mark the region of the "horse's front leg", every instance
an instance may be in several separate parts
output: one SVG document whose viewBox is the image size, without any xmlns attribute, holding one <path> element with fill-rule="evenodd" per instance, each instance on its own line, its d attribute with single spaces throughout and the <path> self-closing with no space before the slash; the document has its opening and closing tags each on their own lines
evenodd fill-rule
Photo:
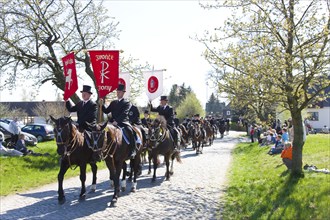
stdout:
<svg viewBox="0 0 330 220">
<path fill-rule="evenodd" d="M 157 158 L 157 154 L 153 154 L 153 166 L 154 172 L 153 173 L 152 182 L 155 182 L 156 180 L 156 172 L 158 164 Z"/>
<path fill-rule="evenodd" d="M 111 207 L 115 207 L 118 199 L 120 190 L 120 186 L 119 182 L 121 170 L 122 169 L 122 165 L 123 163 L 121 162 L 116 164 L 114 169 L 113 170 L 113 171 L 114 191 L 113 197 L 110 204 Z"/>
<path fill-rule="evenodd" d="M 97 167 L 96 163 L 90 163 L 91 168 L 93 177 L 92 178 L 92 186 L 91 184 L 90 190 L 89 192 L 91 193 L 96 191 L 96 187 L 97 175 Z"/>
<path fill-rule="evenodd" d="M 79 197 L 81 199 L 85 199 L 86 193 L 85 180 L 86 182 L 86 168 L 87 164 L 86 163 L 82 163 L 81 165 L 80 163 L 80 175 L 81 187 L 81 191 Z"/>
<path fill-rule="evenodd" d="M 68 162 L 62 159 L 61 162 L 60 166 L 60 170 L 58 174 L 58 200 L 59 204 L 63 204 L 65 201 L 65 197 L 63 188 L 63 184 L 64 176 L 69 167 Z"/>
<path fill-rule="evenodd" d="M 133 165 L 132 168 L 134 172 L 133 181 L 131 189 L 131 192 L 136 192 L 137 184 L 137 178 L 139 175 L 141 171 L 142 173 L 142 167 L 140 167 L 141 159 L 140 161 L 140 156 L 136 156 L 134 160 L 133 158 L 132 165 Z"/>
<path fill-rule="evenodd" d="M 166 181 L 170 180 L 169 164 L 170 154 L 169 156 L 168 154 L 164 156 L 165 161 L 166 165 L 166 172 L 165 177 L 166 175 Z"/>
<path fill-rule="evenodd" d="M 125 161 L 124 161 L 122 166 L 123 176 L 122 174 L 121 186 L 121 190 L 123 193 L 126 189 L 126 183 L 127 169 L 127 165 Z"/>
<path fill-rule="evenodd" d="M 151 152 L 152 151 L 148 150 L 148 164 L 149 162 L 148 170 L 148 174 L 151 174 L 151 163 L 152 159 Z"/>
</svg>

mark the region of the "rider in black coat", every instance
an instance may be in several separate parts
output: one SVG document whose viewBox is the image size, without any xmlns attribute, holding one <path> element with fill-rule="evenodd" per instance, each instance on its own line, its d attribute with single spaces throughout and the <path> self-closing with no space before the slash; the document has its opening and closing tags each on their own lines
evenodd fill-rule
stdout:
<svg viewBox="0 0 330 220">
<path fill-rule="evenodd" d="M 66 107 L 69 112 L 77 112 L 77 120 L 79 131 L 81 132 L 89 128 L 88 127 L 86 123 L 87 122 L 91 124 L 92 124 L 96 123 L 97 113 L 97 104 L 89 98 L 92 96 L 91 87 L 87 85 L 85 85 L 84 84 L 82 92 L 81 90 L 82 96 L 82 100 L 75 105 L 73 107 L 69 101 L 66 102 Z"/>
<path fill-rule="evenodd" d="M 175 149 L 178 145 L 179 139 L 179 133 L 177 129 L 175 128 L 174 117 L 174 112 L 172 107 L 167 104 L 168 102 L 167 96 L 161 96 L 160 102 L 162 103 L 156 108 L 153 108 L 153 107 L 150 102 L 150 110 L 153 112 L 158 112 L 158 114 L 164 116 L 164 119 L 165 117 L 167 123 L 167 127 L 168 127 L 174 140 Z"/>
<path fill-rule="evenodd" d="M 121 84 L 120 83 L 117 89 L 117 100 L 113 100 L 107 108 L 103 105 L 102 107 L 102 111 L 106 114 L 107 114 L 111 113 L 111 117 L 109 120 L 113 125 L 118 126 L 125 129 L 125 130 L 128 134 L 130 141 L 130 155 L 129 155 L 132 159 L 135 157 L 136 153 L 136 142 L 135 133 L 132 128 L 132 127 L 129 122 L 129 111 L 131 107 L 131 104 L 127 99 L 123 98 L 125 91 L 126 93 L 125 86 Z"/>
</svg>

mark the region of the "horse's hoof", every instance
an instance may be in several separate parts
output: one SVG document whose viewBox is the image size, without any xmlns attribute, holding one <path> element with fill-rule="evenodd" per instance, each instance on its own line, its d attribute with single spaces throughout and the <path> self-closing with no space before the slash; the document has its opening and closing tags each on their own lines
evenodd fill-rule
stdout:
<svg viewBox="0 0 330 220">
<path fill-rule="evenodd" d="M 117 199 L 112 199 L 112 201 L 111 201 L 109 206 L 112 207 L 116 207 L 117 201 Z"/>
<path fill-rule="evenodd" d="M 121 191 L 124 192 L 126 191 L 126 187 L 121 187 Z"/>
<path fill-rule="evenodd" d="M 152 174 L 151 173 L 151 171 L 148 171 L 148 175 Z"/>
<path fill-rule="evenodd" d="M 82 194 L 84 195 L 79 196 L 79 201 L 85 201 L 86 197 L 86 194 Z"/>
<path fill-rule="evenodd" d="M 131 190 L 131 192 L 135 193 L 136 192 L 136 188 L 132 187 Z"/>
<path fill-rule="evenodd" d="M 170 178 L 166 178 L 165 181 L 170 181 Z"/>
<path fill-rule="evenodd" d="M 65 203 L 66 202 L 66 198 L 64 196 L 63 198 L 59 198 L 58 200 L 58 204 L 61 205 Z"/>
<path fill-rule="evenodd" d="M 128 182 L 132 182 L 132 177 L 131 177 L 127 179 Z"/>
<path fill-rule="evenodd" d="M 170 171 L 169 174 L 172 175 L 175 173 L 172 171 Z"/>
<path fill-rule="evenodd" d="M 90 189 L 88 193 L 89 194 L 95 193 L 96 191 L 96 189 Z"/>
</svg>

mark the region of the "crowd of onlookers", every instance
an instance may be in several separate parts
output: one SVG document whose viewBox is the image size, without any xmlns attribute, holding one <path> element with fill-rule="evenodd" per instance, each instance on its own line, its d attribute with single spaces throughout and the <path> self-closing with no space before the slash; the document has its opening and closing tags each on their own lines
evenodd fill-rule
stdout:
<svg viewBox="0 0 330 220">
<path fill-rule="evenodd" d="M 251 142 L 259 141 L 258 142 L 261 147 L 265 146 L 270 147 L 268 154 L 271 155 L 281 154 L 281 158 L 289 170 L 292 166 L 292 145 L 294 136 L 293 135 L 293 127 L 290 119 L 286 120 L 282 123 L 279 119 L 275 120 L 270 127 L 265 131 L 264 131 L 261 125 L 250 125 L 248 132 L 250 136 Z M 306 138 L 306 131 L 304 128 L 304 141 Z"/>
</svg>

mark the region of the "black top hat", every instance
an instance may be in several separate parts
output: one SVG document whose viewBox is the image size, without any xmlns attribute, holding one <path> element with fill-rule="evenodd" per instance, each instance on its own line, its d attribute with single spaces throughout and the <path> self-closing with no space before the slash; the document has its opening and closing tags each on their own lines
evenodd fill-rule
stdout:
<svg viewBox="0 0 330 220">
<path fill-rule="evenodd" d="M 145 109 L 144 114 L 149 114 L 149 112 L 150 111 L 146 110 Z"/>
<path fill-rule="evenodd" d="M 87 85 L 83 85 L 83 91 L 82 89 L 81 94 L 82 92 L 86 92 L 90 94 L 92 94 L 91 90 L 91 86 Z"/>
<path fill-rule="evenodd" d="M 121 91 L 126 92 L 125 87 L 125 85 L 121 84 L 119 84 L 117 90 L 117 91 Z"/>
<path fill-rule="evenodd" d="M 161 96 L 160 101 L 164 100 L 167 101 L 168 101 L 167 96 Z"/>
</svg>

